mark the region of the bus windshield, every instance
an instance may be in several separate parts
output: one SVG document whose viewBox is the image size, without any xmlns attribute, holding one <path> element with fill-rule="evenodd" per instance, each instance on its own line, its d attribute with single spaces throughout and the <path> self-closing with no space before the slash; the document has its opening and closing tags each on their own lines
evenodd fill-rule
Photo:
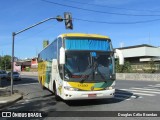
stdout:
<svg viewBox="0 0 160 120">
<path fill-rule="evenodd" d="M 108 52 L 93 52 L 85 51 L 87 52 L 76 51 L 78 52 L 72 51 L 68 51 L 66 54 L 65 74 L 65 80 L 70 81 L 88 82 L 97 82 L 106 81 L 110 79 L 109 77 L 113 74 L 112 57 Z"/>
</svg>

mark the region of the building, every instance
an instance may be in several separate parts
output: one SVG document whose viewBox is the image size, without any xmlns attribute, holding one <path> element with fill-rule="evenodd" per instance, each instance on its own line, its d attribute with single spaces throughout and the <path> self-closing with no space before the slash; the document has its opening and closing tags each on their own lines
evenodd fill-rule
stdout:
<svg viewBox="0 0 160 120">
<path fill-rule="evenodd" d="M 20 60 L 16 61 L 15 66 L 14 68 L 18 68 L 22 70 L 15 69 L 17 70 L 14 71 L 29 71 L 31 69 L 37 69 L 38 67 L 38 65 L 37 58 L 34 58 L 30 59 Z"/>
<path fill-rule="evenodd" d="M 34 58 L 32 58 L 31 61 L 31 68 L 38 68 L 38 62 L 36 57 Z"/>
<path fill-rule="evenodd" d="M 154 62 L 155 68 L 156 70 L 160 70 L 160 47 L 157 47 L 146 44 L 142 44 L 142 45 L 131 46 L 119 48 L 116 48 L 122 51 L 125 61 L 129 61 L 133 69 L 140 70 L 144 69 L 144 65 L 146 68 L 150 62 Z"/>
</svg>

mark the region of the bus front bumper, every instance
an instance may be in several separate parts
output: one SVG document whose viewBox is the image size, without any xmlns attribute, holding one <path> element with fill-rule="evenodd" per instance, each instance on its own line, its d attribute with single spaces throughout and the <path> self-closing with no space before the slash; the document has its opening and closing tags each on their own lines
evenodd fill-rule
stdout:
<svg viewBox="0 0 160 120">
<path fill-rule="evenodd" d="M 115 89 L 111 89 L 113 90 L 108 90 L 94 91 L 72 91 L 64 90 L 64 95 L 61 97 L 65 100 L 74 100 L 89 99 L 96 99 L 109 98 L 113 98 L 115 93 Z"/>
</svg>

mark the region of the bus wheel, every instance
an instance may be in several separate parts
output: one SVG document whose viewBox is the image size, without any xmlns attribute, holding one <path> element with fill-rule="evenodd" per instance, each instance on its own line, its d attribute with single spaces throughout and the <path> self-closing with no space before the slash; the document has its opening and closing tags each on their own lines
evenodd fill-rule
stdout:
<svg viewBox="0 0 160 120">
<path fill-rule="evenodd" d="M 54 91 L 55 99 L 56 101 L 60 101 L 61 100 L 59 96 L 57 95 L 57 91 L 55 83 L 54 84 Z"/>
</svg>

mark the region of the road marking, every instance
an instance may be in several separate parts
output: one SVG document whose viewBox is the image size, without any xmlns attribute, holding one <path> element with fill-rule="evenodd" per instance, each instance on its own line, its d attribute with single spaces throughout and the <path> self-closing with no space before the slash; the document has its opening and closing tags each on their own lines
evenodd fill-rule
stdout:
<svg viewBox="0 0 160 120">
<path fill-rule="evenodd" d="M 23 84 L 13 85 L 16 86 L 25 86 L 29 85 L 40 84 L 38 82 L 36 83 L 31 83 Z"/>
<path fill-rule="evenodd" d="M 146 93 L 156 94 L 160 94 L 160 92 L 149 91 L 141 90 L 135 90 L 131 89 L 130 91 L 142 92 L 143 94 L 143 92 Z"/>
<path fill-rule="evenodd" d="M 141 94 L 142 91 L 135 90 L 125 89 L 120 89 L 123 90 L 130 91 L 131 92 L 134 94 L 140 95 L 151 96 L 156 96 L 154 94 L 142 93 Z M 137 92 L 133 92 L 134 91 L 139 91 Z"/>
<path fill-rule="evenodd" d="M 149 86 L 153 86 L 160 87 L 160 85 L 156 84 L 157 85 L 147 85 Z"/>
<path fill-rule="evenodd" d="M 156 95 L 152 94 L 140 93 L 134 92 L 134 95 L 139 95 L 150 96 L 154 96 Z"/>
<path fill-rule="evenodd" d="M 136 89 L 148 91 L 146 90 L 151 91 L 159 92 L 158 91 L 160 92 L 160 90 L 158 89 L 152 89 L 140 88 L 133 88 L 135 87 L 131 88 L 132 89 Z"/>
</svg>

